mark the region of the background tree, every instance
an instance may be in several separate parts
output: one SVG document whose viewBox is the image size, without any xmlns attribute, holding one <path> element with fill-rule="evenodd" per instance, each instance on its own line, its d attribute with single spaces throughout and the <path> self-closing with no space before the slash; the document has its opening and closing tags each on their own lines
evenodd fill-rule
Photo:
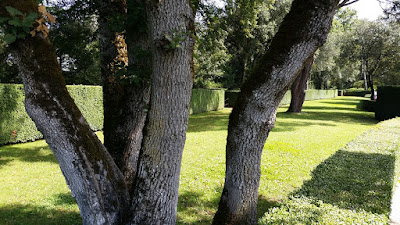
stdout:
<svg viewBox="0 0 400 225">
<path fill-rule="evenodd" d="M 101 83 L 100 66 L 100 57 L 97 26 L 98 12 L 98 1 L 92 1 L 74 0 L 72 1 L 65 1 L 49 2 L 50 11 L 56 18 L 56 23 L 51 26 L 51 34 L 50 39 L 52 43 L 56 48 L 56 52 L 66 80 L 67 84 L 87 84 L 98 85 Z"/>
</svg>

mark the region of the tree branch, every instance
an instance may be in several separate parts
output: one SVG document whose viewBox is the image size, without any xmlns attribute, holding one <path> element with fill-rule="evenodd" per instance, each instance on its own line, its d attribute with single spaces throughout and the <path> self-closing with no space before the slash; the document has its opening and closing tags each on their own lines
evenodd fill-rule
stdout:
<svg viewBox="0 0 400 225">
<path fill-rule="evenodd" d="M 347 6 L 354 3 L 360 1 L 358 0 L 343 0 L 342 2 L 338 4 L 338 8 L 340 8 L 346 6 Z"/>
</svg>

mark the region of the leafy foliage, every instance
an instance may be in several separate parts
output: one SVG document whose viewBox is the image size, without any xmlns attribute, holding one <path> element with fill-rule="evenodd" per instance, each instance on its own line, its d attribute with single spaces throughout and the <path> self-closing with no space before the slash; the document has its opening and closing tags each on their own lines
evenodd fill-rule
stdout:
<svg viewBox="0 0 400 225">
<path fill-rule="evenodd" d="M 255 62 L 268 47 L 269 42 L 276 32 L 279 25 L 285 15 L 288 12 L 291 0 L 279 1 L 258 1 L 226 0 L 224 8 L 219 8 L 214 5 L 206 4 L 199 11 L 201 18 L 197 23 L 197 27 L 198 41 L 195 47 L 195 87 L 221 87 L 236 88 L 240 87 L 249 69 L 253 66 Z"/>
<path fill-rule="evenodd" d="M 6 10 L 10 16 L 8 17 L 0 17 L 0 26 L 3 30 L 5 35 L 4 35 L 3 39 L 8 45 L 14 42 L 18 39 L 24 39 L 30 32 L 34 22 L 38 16 L 38 13 L 32 13 L 26 14 L 11 6 L 6 6 Z"/>
</svg>

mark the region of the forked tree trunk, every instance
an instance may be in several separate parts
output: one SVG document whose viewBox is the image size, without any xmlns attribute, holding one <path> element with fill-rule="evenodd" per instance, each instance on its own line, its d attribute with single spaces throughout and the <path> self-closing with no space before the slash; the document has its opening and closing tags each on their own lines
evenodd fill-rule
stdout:
<svg viewBox="0 0 400 225">
<path fill-rule="evenodd" d="M 214 225 L 229 224 L 256 224 L 256 214 L 260 173 L 261 153 L 267 137 L 275 122 L 277 108 L 286 91 L 304 65 L 304 63 L 326 40 L 332 21 L 339 0 L 294 0 L 291 10 L 282 23 L 280 29 L 273 39 L 269 49 L 254 69 L 243 86 L 229 120 L 226 156 L 226 168 L 225 183 L 218 210 L 213 221 Z"/>
<path fill-rule="evenodd" d="M 117 82 L 118 75 L 112 67 L 116 56 L 121 53 L 113 46 L 116 33 L 110 28 L 114 25 L 109 17 L 121 12 L 119 3 L 125 4 L 124 0 L 103 1 L 103 13 L 106 8 L 111 12 L 103 15 L 99 23 L 108 27 L 102 30 L 100 42 L 103 54 L 102 60 L 108 64 L 102 70 L 109 79 L 105 79 L 105 106 L 109 119 L 115 119 L 107 127 L 105 132 L 115 131 L 123 137 L 119 139 L 121 144 L 109 139 L 107 144 L 111 151 L 111 155 L 92 131 L 69 95 L 58 64 L 54 50 L 48 39 L 41 34 L 18 41 L 11 45 L 23 78 L 26 96 L 26 109 L 54 153 L 73 195 L 77 201 L 84 224 L 175 224 L 178 192 L 180 165 L 186 134 L 192 83 L 193 64 L 192 66 L 194 15 L 188 1 L 182 0 L 177 1 L 169 0 L 148 2 L 147 9 L 149 34 L 152 36 L 148 43 L 152 43 L 152 61 L 146 66 L 151 68 L 151 91 L 144 85 L 139 88 L 128 88 Z M 35 0 L 14 1 L 0 1 L 0 17 L 8 16 L 4 6 L 12 6 L 25 13 L 37 12 L 37 5 Z M 133 169 L 139 168 L 132 176 L 124 177 L 120 169 L 136 163 Z M 171 43 L 166 39 L 165 34 L 169 34 L 181 41 L 182 48 L 172 48 L 178 43 Z M 142 45 L 141 38 L 133 39 L 133 46 Z M 125 179 L 132 184 L 133 189 L 128 190 Z M 133 59 L 133 64 L 147 62 Z M 134 197 L 132 201 L 129 195 L 129 191 Z M 135 156 L 128 155 L 135 150 Z M 137 150 L 128 149 L 133 145 Z M 111 113 L 116 113 L 116 117 L 112 117 Z M 145 95 L 151 96 L 150 101 Z M 181 37 L 187 37 L 183 42 Z"/>
<path fill-rule="evenodd" d="M 129 197 L 123 176 L 110 155 L 92 131 L 67 91 L 56 56 L 54 49 L 47 38 L 40 33 L 33 37 L 27 37 L 23 40 L 16 40 L 11 46 L 23 80 L 25 91 L 25 109 L 43 135 L 56 157 L 68 185 L 80 208 L 83 224 L 120 224 L 126 216 L 129 205 Z M 25 13 L 37 12 L 37 3 L 33 0 L 25 0 L 21 1 L 1 1 L 0 6 L 2 10 L 6 6 L 11 6 Z M 0 16 L 5 16 L 0 10 Z"/>
<path fill-rule="evenodd" d="M 142 143 L 143 135 L 143 130 L 147 115 L 147 109 L 150 96 L 150 86 L 147 78 L 143 75 L 135 80 L 126 78 L 121 78 L 123 75 L 128 76 L 134 72 L 139 76 L 138 71 L 128 71 L 121 59 L 126 60 L 130 68 L 137 66 L 137 64 L 145 65 L 147 69 L 151 67 L 149 43 L 147 32 L 138 32 L 137 30 L 127 29 L 126 24 L 128 10 L 136 10 L 128 8 L 125 1 L 101 0 L 99 23 L 100 38 L 101 60 L 101 68 L 103 89 L 104 121 L 104 144 L 123 173 L 130 193 L 132 194 L 132 186 L 136 177 L 137 163 Z M 148 55 L 143 56 L 138 60 L 135 53 L 139 47 L 141 51 L 147 51 Z M 117 50 L 123 46 L 128 50 L 128 55 L 121 55 L 121 51 Z M 115 22 L 121 26 L 110 26 L 110 20 Z M 134 2 L 139 2 L 142 0 L 138 0 Z M 137 21 L 131 21 L 133 24 Z"/>
<path fill-rule="evenodd" d="M 313 56 L 306 60 L 303 68 L 300 72 L 293 84 L 291 86 L 291 100 L 290 105 L 287 111 L 287 112 L 294 113 L 299 113 L 302 111 L 302 107 L 305 100 L 305 92 L 307 85 L 307 80 L 308 80 L 310 76 L 310 72 L 313 64 L 314 58 L 314 56 Z"/>
</svg>

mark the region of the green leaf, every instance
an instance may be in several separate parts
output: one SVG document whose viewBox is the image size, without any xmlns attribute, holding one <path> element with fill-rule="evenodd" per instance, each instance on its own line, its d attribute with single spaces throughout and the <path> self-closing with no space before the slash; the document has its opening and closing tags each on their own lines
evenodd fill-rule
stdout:
<svg viewBox="0 0 400 225">
<path fill-rule="evenodd" d="M 22 27 L 23 25 L 21 21 L 17 18 L 14 18 L 8 21 L 9 26 L 10 25 L 18 27 Z"/>
<path fill-rule="evenodd" d="M 28 27 L 24 27 L 22 28 L 25 33 L 30 33 L 30 28 Z"/>
<path fill-rule="evenodd" d="M 13 16 L 13 17 L 18 15 L 23 16 L 23 13 L 17 9 L 13 7 L 9 6 L 7 6 L 5 7 L 8 13 L 12 16 Z"/>
<path fill-rule="evenodd" d="M 18 34 L 17 37 L 19 39 L 24 39 L 26 36 L 26 34 L 22 33 L 20 34 Z"/>
<path fill-rule="evenodd" d="M 0 17 L 0 25 L 4 23 L 10 19 L 8 18 Z"/>
<path fill-rule="evenodd" d="M 8 44 L 10 44 L 16 41 L 16 37 L 17 39 L 16 35 L 12 34 L 6 34 L 4 37 L 4 41 Z"/>
<path fill-rule="evenodd" d="M 30 13 L 29 15 L 23 18 L 22 23 L 24 27 L 31 27 L 34 22 L 38 16 L 38 14 L 36 13 Z"/>
</svg>

